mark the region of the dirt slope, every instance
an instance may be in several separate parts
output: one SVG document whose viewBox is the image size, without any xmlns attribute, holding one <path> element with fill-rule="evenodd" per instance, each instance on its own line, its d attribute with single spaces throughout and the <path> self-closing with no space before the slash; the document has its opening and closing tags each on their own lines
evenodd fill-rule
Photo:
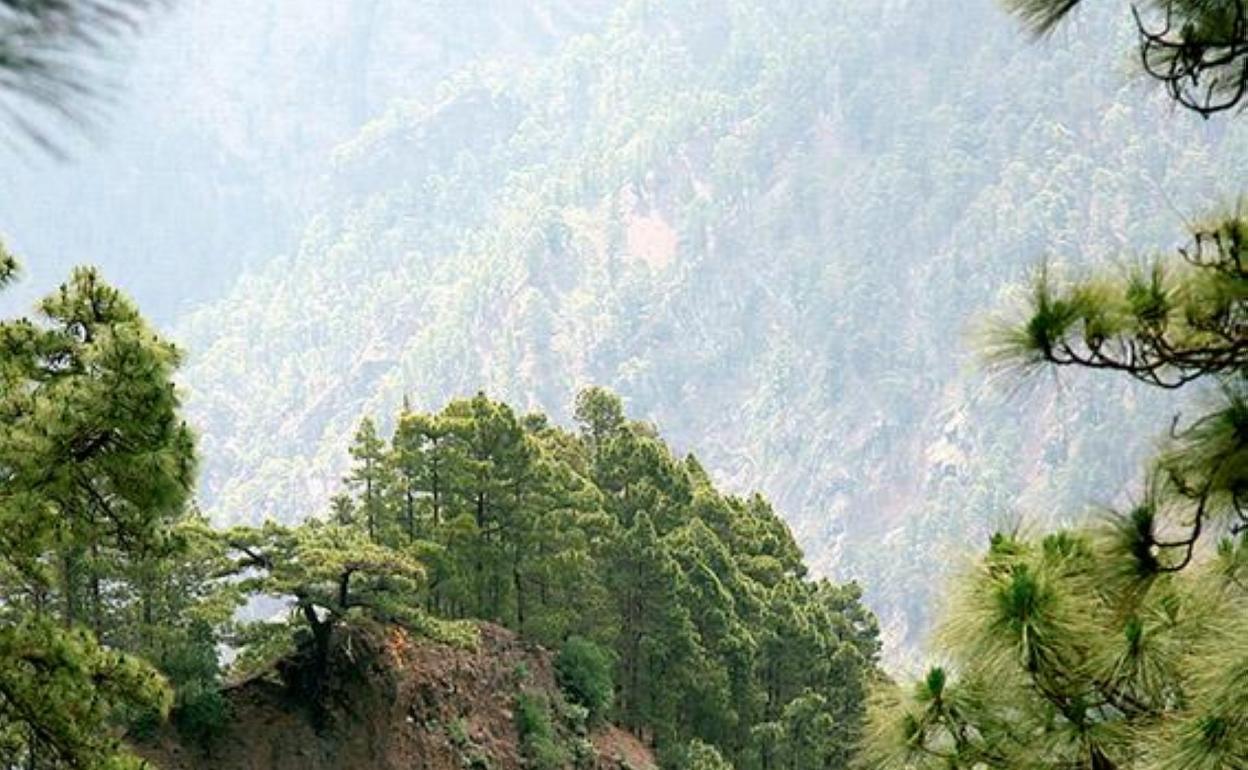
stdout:
<svg viewBox="0 0 1248 770">
<path fill-rule="evenodd" d="M 359 634 L 340 640 L 326 702 L 329 710 L 319 731 L 312 710 L 276 678 L 252 680 L 229 690 L 233 716 L 225 734 L 207 752 L 185 744 L 170 730 L 139 751 L 159 768 L 166 770 L 458 770 L 465 768 L 509 770 L 525 767 L 513 712 L 516 695 L 522 691 L 547 697 L 561 738 L 569 745 L 579 739 L 592 748 L 593 770 L 646 770 L 655 766 L 651 754 L 635 737 L 615 727 L 597 728 L 592 735 L 577 736 L 573 727 L 560 723 L 561 701 L 548 652 L 520 641 L 511 632 L 483 624 L 478 650 L 470 651 L 420 640 L 396 630 L 381 634 Z"/>
</svg>

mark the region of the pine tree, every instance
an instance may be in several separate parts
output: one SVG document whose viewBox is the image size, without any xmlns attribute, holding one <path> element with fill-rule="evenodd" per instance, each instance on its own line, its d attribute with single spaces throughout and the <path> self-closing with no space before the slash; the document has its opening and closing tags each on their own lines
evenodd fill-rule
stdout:
<svg viewBox="0 0 1248 770">
<path fill-rule="evenodd" d="M 360 423 L 349 451 L 355 464 L 347 479 L 348 485 L 356 491 L 359 501 L 359 507 L 369 541 L 378 543 L 388 522 L 386 520 L 385 492 L 389 478 L 385 442 L 378 436 L 374 422 L 366 416 Z"/>
<path fill-rule="evenodd" d="M 648 728 L 656 745 L 664 745 L 675 732 L 680 694 L 686 676 L 697 670 L 696 661 L 701 652 L 688 610 L 680 601 L 682 576 L 679 567 L 658 535 L 648 515 L 641 512 L 616 546 L 609 566 L 609 583 L 618 606 L 620 625 L 617 653 L 621 661 L 619 714 L 625 724 L 634 728 Z"/>
<path fill-rule="evenodd" d="M 1055 533 L 1037 541 L 997 534 L 977 569 L 962 580 L 941 636 L 941 650 L 953 668 L 935 667 L 910 692 L 884 683 L 877 686 L 863 766 L 882 768 L 1066 767 L 1093 770 L 1199 770 L 1248 766 L 1248 675 L 1242 643 L 1248 624 L 1248 591 L 1243 580 L 1248 544 L 1248 516 L 1244 511 L 1248 449 L 1248 340 L 1244 327 L 1248 282 L 1248 225 L 1238 211 L 1195 226 L 1190 245 L 1170 259 L 1157 259 L 1128 272 L 1066 283 L 1039 269 L 1021 316 L 1000 320 L 993 328 L 989 360 L 1009 368 L 1076 367 L 1117 373 L 1159 388 L 1176 389 L 1201 381 L 1217 384 L 1206 412 L 1185 426 L 1176 419 L 1138 504 L 1097 527 Z M 1244 3 L 1159 3 L 1178 27 L 1179 44 L 1151 35 L 1142 27 L 1146 68 L 1167 57 L 1172 97 L 1205 115 L 1235 105 L 1244 93 Z M 1019 2 L 1018 6 L 1042 29 L 1054 23 L 1076 3 Z"/>
<path fill-rule="evenodd" d="M 0 513 L 0 614 L 5 622 L 0 651 L 0 724 L 6 761 L 35 767 L 133 765 L 110 735 L 121 710 L 166 711 L 171 696 L 152 667 L 120 652 L 128 613 L 145 601 L 142 572 L 169 551 L 172 526 L 183 514 L 191 487 L 195 464 L 192 435 L 178 415 L 179 397 L 171 379 L 181 357 L 176 349 L 153 333 L 128 299 L 103 282 L 94 269 L 76 269 L 67 283 L 40 303 L 40 319 L 0 323 Z"/>
<path fill-rule="evenodd" d="M 426 520 L 424 526 L 436 528 L 445 520 L 452 505 L 452 491 L 461 481 L 466 469 L 463 436 L 467 434 L 463 419 L 448 414 L 432 415 L 406 411 L 400 415 L 391 444 L 393 474 L 399 487 L 404 530 L 411 541 L 420 533 L 421 519 Z"/>
<path fill-rule="evenodd" d="M 1248 676 L 1241 643 L 1248 626 L 1243 580 L 1248 566 L 1244 545 L 1227 543 L 1212 560 L 1186 572 L 1157 576 L 1144 585 L 1120 570 L 1119 530 L 1108 527 L 1096 533 L 1057 533 L 1036 542 L 998 535 L 979 567 L 959 584 L 956 602 L 941 633 L 942 650 L 956 670 L 936 667 L 910 690 L 885 684 L 877 688 L 863 765 L 881 769 L 1063 767 L 1102 770 L 1240 768 L 1248 757 L 1248 711 L 1242 707 Z"/>
<path fill-rule="evenodd" d="M 591 454 L 595 454 L 610 439 L 619 433 L 625 427 L 625 421 L 622 402 L 618 396 L 600 387 L 590 387 L 580 391 L 577 395 L 574 407 L 574 416 L 581 429 L 582 436 L 591 448 Z"/>
<path fill-rule="evenodd" d="M 1105 276 L 1074 283 L 1057 282 L 1045 268 L 1038 272 L 1021 322 L 1006 318 L 994 328 L 990 358 L 1004 367 L 1078 367 L 1119 373 L 1156 387 L 1174 390 L 1194 382 L 1213 380 L 1218 384 L 1204 414 L 1184 426 L 1176 419 L 1169 444 L 1154 464 L 1143 504 L 1132 513 L 1133 542 L 1125 545 L 1141 575 L 1178 570 L 1190 564 L 1202 538 L 1219 532 L 1237 534 L 1248 528 L 1248 397 L 1248 342 L 1243 323 L 1248 286 L 1248 221 L 1236 212 L 1195 227 L 1190 245 L 1173 258 L 1157 260 L 1122 277 Z"/>
<path fill-rule="evenodd" d="M 299 631 L 292 636 L 282 636 L 277 652 L 287 652 L 286 642 L 293 644 L 297 659 L 289 669 L 288 682 L 296 692 L 308 698 L 316 717 L 324 717 L 322 696 L 328 681 L 335 636 L 357 616 L 383 622 L 418 624 L 421 618 L 419 591 L 424 575 L 424 567 L 407 553 L 376 543 L 359 529 L 312 521 L 292 529 L 269 522 L 260 528 L 238 527 L 223 534 L 224 542 L 234 561 L 233 572 L 243 578 L 230 585 L 241 596 L 259 595 L 290 598 L 292 605 L 292 619 Z M 272 633 L 272 628 L 253 629 L 266 636 Z M 252 661 L 252 665 L 271 665 L 271 660 Z M 259 648 L 265 657 L 273 655 L 267 647 Z"/>
</svg>

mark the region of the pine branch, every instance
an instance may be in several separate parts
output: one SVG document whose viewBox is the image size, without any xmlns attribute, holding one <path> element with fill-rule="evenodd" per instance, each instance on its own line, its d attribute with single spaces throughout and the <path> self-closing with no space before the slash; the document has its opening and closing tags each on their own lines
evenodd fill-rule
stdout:
<svg viewBox="0 0 1248 770">
<path fill-rule="evenodd" d="M 135 34 L 152 11 L 166 4 L 164 0 L 0 0 L 0 120 L 8 121 L 26 139 L 53 153 L 58 149 L 44 127 L 50 119 L 80 126 L 90 122 L 106 90 L 101 67 L 109 59 L 109 46 Z M 4 276 L 0 261 L 0 280 Z"/>
</svg>

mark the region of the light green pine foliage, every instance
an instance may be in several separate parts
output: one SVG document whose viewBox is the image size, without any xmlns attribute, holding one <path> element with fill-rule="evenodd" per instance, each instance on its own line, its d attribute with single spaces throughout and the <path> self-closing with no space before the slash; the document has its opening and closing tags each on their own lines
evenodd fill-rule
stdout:
<svg viewBox="0 0 1248 770">
<path fill-rule="evenodd" d="M 1248 711 L 1243 708 L 1246 680 L 1242 640 L 1248 627 L 1248 593 L 1244 589 L 1244 541 L 1226 541 L 1210 561 L 1177 574 L 1124 577 L 1120 567 L 1135 556 L 1123 548 L 1115 527 L 1097 531 L 1061 532 L 1037 541 L 1000 536 L 977 568 L 959 582 L 957 598 L 946 619 L 939 649 L 950 665 L 931 669 L 923 680 L 908 687 L 881 683 L 874 696 L 862 766 L 874 768 L 1104 768 L 1187 770 L 1239 767 L 1248 759 Z"/>
<path fill-rule="evenodd" d="M 83 268 L 39 304 L 37 317 L 0 322 L 0 570 L 0 762 L 12 766 L 115 768 L 139 766 L 119 742 L 126 720 L 145 714 L 165 715 L 175 699 L 166 681 L 142 655 L 155 652 L 150 642 L 158 628 L 175 639 L 188 621 L 176 619 L 200 589 L 163 583 L 159 578 L 184 549 L 174 528 L 183 520 L 195 470 L 194 438 L 179 415 L 180 397 L 171 380 L 181 354 L 149 328 L 132 303 L 91 269 Z M 16 261 L 0 252 L 0 267 L 6 280 L 16 272 Z M 211 669 L 200 677 L 215 684 L 215 657 Z"/>
</svg>

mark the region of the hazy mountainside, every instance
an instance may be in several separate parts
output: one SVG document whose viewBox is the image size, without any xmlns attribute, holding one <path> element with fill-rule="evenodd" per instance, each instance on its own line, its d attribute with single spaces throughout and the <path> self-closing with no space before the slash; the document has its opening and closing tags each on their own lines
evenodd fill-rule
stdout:
<svg viewBox="0 0 1248 770">
<path fill-rule="evenodd" d="M 565 419 L 572 391 L 589 382 L 609 385 L 734 489 L 762 489 L 786 515 L 818 571 L 861 578 L 893 639 L 913 641 L 950 559 L 1024 512 L 1043 520 L 1115 499 L 1148 448 L 1123 438 L 1151 431 L 1175 405 L 1152 393 L 1081 398 L 1106 383 L 1069 382 L 1069 399 L 987 384 L 969 353 L 971 325 L 1045 252 L 1071 261 L 1179 243 L 1183 218 L 1240 189 L 1246 136 L 1241 122 L 1201 124 L 1130 81 L 1131 20 L 1113 8 L 1092 7 L 1044 46 L 1031 46 L 991 0 L 950 5 L 932 0 L 834 2 L 544 0 L 536 3 L 367 0 L 288 3 L 185 2 L 141 48 L 101 147 L 60 170 L 39 159 L 6 160 L 0 226 L 32 275 L 4 303 L 23 305 L 80 261 L 98 262 L 162 322 L 181 317 L 175 336 L 191 355 L 186 382 L 205 460 L 201 502 L 224 522 L 319 512 L 346 465 L 348 439 L 361 413 L 392 414 L 405 393 L 421 408 L 479 389 Z M 210 307 L 189 317 L 179 311 L 220 294 Z"/>
<path fill-rule="evenodd" d="M 31 278 L 2 304 L 23 312 L 39 288 L 61 281 L 70 267 L 88 261 L 125 280 L 128 290 L 161 323 L 226 290 L 244 269 L 257 266 L 286 249 L 323 196 L 324 159 L 332 147 L 352 135 L 394 98 L 427 99 L 444 78 L 482 56 L 516 65 L 553 50 L 562 38 L 598 24 L 609 6 L 608 0 L 537 0 L 533 2 L 418 0 L 302 0 L 296 5 L 278 0 L 181 0 L 112 71 L 111 103 L 100 125 L 83 137 L 68 128 L 52 137 L 68 151 L 70 162 L 61 163 L 32 151 L 0 153 L 0 186 L 23 193 L 0 200 L 0 230 L 10 247 L 22 254 Z"/>
<path fill-rule="evenodd" d="M 1034 521 L 1082 515 L 1088 503 L 1113 501 L 1148 447 L 1122 439 L 1153 430 L 1159 414 L 1179 405 L 1129 391 L 1112 400 L 1035 397 L 1026 389 L 987 383 L 969 354 L 971 325 L 1045 252 L 1069 261 L 1177 243 L 1183 222 L 1162 189 L 1189 205 L 1236 191 L 1248 133 L 1170 114 L 1159 100 L 1143 108 L 1125 63 L 1133 37 L 1128 18 L 1095 9 L 1043 48 L 1025 46 L 1008 19 L 988 0 L 958 10 L 933 0 L 876 4 L 691 0 L 671 3 L 627 2 L 595 34 L 576 37 L 532 68 L 466 68 L 427 99 L 400 100 L 332 154 L 326 196 L 295 253 L 266 263 L 219 303 L 185 321 L 178 336 L 193 352 L 187 378 L 204 453 L 203 501 L 221 520 L 293 519 L 321 508 L 345 466 L 347 440 L 360 413 L 392 413 L 405 394 L 419 407 L 476 390 L 562 416 L 577 385 L 607 384 L 683 446 L 695 445 L 715 477 L 736 488 L 759 488 L 778 503 L 818 570 L 861 578 L 892 639 L 912 642 L 955 555 L 1025 513 Z M 1109 387 L 1072 380 L 1070 389 Z"/>
<path fill-rule="evenodd" d="M 557 714 L 570 710 L 556 682 L 550 654 L 500 628 L 483 625 L 480 649 L 465 650 L 413 637 L 397 629 L 356 635 L 349 650 L 344 648 L 336 661 L 334 708 L 328 727 L 317 730 L 304 707 L 279 684 L 260 678 L 237 683 L 226 690 L 233 717 L 228 727 L 207 752 L 169 729 L 140 743 L 141 754 L 165 770 L 248 770 L 352 770 L 356 768 L 442 770 L 466 768 L 527 768 L 516 714 L 518 700 L 539 698 L 554 705 Z M 643 769 L 656 767 L 651 751 L 629 733 L 606 724 L 579 733 L 559 723 L 559 739 L 578 745 L 577 766 L 596 770 Z"/>
</svg>

